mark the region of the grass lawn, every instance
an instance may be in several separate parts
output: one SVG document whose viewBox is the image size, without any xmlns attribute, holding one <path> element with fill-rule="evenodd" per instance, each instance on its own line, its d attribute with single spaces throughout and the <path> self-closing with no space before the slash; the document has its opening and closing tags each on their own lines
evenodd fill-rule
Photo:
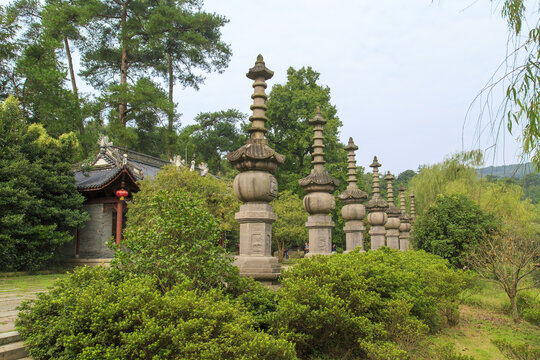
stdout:
<svg viewBox="0 0 540 360">
<path fill-rule="evenodd" d="M 53 285 L 56 280 L 64 277 L 67 275 L 62 273 L 55 274 L 37 275 L 3 276 L 0 272 L 0 292 L 12 292 L 22 294 L 26 293 L 45 290 Z"/>
<path fill-rule="evenodd" d="M 476 360 L 503 360 L 507 359 L 491 341 L 502 339 L 515 344 L 527 344 L 533 347 L 540 348 L 540 327 L 523 320 L 519 324 L 514 323 L 510 314 L 509 300 L 504 292 L 496 284 L 480 279 L 479 292 L 465 297 L 460 308 L 460 321 L 458 325 L 453 327 L 442 329 L 439 333 L 429 336 L 421 354 L 416 355 L 418 359 L 446 359 L 434 355 L 432 350 L 446 344 L 454 344 L 456 353 L 471 356 Z M 540 299 L 540 289 L 527 290 Z"/>
</svg>

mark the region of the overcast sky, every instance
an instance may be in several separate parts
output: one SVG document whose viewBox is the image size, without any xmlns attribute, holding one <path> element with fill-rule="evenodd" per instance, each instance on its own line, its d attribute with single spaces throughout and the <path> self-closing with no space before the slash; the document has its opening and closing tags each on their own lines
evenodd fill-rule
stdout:
<svg viewBox="0 0 540 360">
<path fill-rule="evenodd" d="M 230 21 L 223 30 L 223 39 L 232 45 L 233 57 L 226 73 L 209 75 L 200 91 L 186 90 L 177 92 L 176 100 L 183 115 L 182 122 L 186 125 L 199 111 L 213 111 L 233 107 L 249 114 L 251 81 L 244 76 L 249 67 L 253 66 L 257 53 L 263 54 L 267 66 L 276 73 L 267 84 L 285 83 L 287 67 L 311 66 L 321 74 L 320 83 L 330 87 L 332 98 L 342 122 L 341 139 L 345 144 L 350 135 L 359 147 L 357 154 L 358 164 L 367 167 L 375 154 L 385 169 L 397 173 L 407 169 L 416 169 L 421 164 L 431 164 L 442 161 L 446 155 L 474 148 L 486 149 L 493 144 L 486 117 L 481 127 L 484 135 L 478 143 L 477 119 L 479 106 L 473 107 L 467 122 L 463 127 L 469 107 L 481 89 L 486 85 L 506 54 L 507 26 L 489 0 L 441 0 L 433 3 L 429 0 L 381 0 L 373 1 L 335 0 L 282 0 L 264 1 L 242 0 L 205 0 L 205 9 L 228 17 Z M 518 162 L 519 143 L 507 134 L 496 149 L 499 154 L 493 161 L 493 147 L 488 154 L 487 165 Z M 502 92 L 496 92 L 492 102 L 495 107 L 502 101 Z"/>
<path fill-rule="evenodd" d="M 331 88 L 332 101 L 343 124 L 340 137 L 345 144 L 351 135 L 358 147 L 357 164 L 367 168 L 375 154 L 384 168 L 397 174 L 407 169 L 416 170 L 420 164 L 431 164 L 442 161 L 445 156 L 463 150 L 477 148 L 486 149 L 493 145 L 487 117 L 480 126 L 477 122 L 480 106 L 473 107 L 464 126 L 468 109 L 478 93 L 486 84 L 505 57 L 507 37 L 507 25 L 489 0 L 376 0 L 276 0 L 268 1 L 246 0 L 205 0 L 205 10 L 223 15 L 231 21 L 223 28 L 223 39 L 232 46 L 233 55 L 228 68 L 223 74 L 209 74 L 199 91 L 177 88 L 174 95 L 181 117 L 182 126 L 189 124 L 198 113 L 234 108 L 249 114 L 252 92 L 251 81 L 244 75 L 254 64 L 257 54 L 263 54 L 267 67 L 276 73 L 267 84 L 285 83 L 287 67 L 311 66 L 321 74 L 320 83 Z M 510 136 L 501 135 L 498 146 L 490 149 L 486 165 L 518 163 L 519 143 Z M 502 90 L 494 94 L 493 106 L 497 106 L 502 100 Z M 484 134 L 479 140 L 478 131 Z M 498 155 L 493 159 L 494 149 Z"/>
</svg>

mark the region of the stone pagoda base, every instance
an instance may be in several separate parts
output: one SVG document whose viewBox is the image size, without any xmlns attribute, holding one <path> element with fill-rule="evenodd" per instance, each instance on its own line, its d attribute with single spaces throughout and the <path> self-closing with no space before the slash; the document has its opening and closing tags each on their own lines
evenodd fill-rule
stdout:
<svg viewBox="0 0 540 360">
<path fill-rule="evenodd" d="M 399 234 L 399 230 L 395 229 L 387 229 L 386 237 L 387 245 L 389 248 L 394 249 L 399 249 L 400 247 Z"/>
<path fill-rule="evenodd" d="M 347 250 L 343 253 L 348 253 L 360 246 L 362 252 L 364 251 L 363 238 L 363 234 L 365 227 L 361 220 L 349 220 L 344 227 L 344 231 L 346 234 L 346 248 Z"/>
<path fill-rule="evenodd" d="M 372 227 L 369 232 L 369 233 L 371 237 L 371 250 L 376 250 L 385 245 L 385 239 L 386 231 L 384 227 L 385 226 L 372 226 Z"/>
<path fill-rule="evenodd" d="M 253 202 L 244 204 L 240 206 L 240 211 L 235 214 L 235 219 L 240 223 L 240 244 L 239 255 L 233 264 L 238 267 L 241 275 L 253 277 L 258 280 L 273 280 L 280 276 L 280 265 L 277 258 L 271 256 L 271 225 L 276 219 L 276 215 L 273 211 L 272 206 L 266 203 L 257 203 Z"/>
<path fill-rule="evenodd" d="M 330 216 L 325 214 L 315 214 L 309 216 L 306 223 L 309 233 L 309 253 L 305 256 L 324 255 L 330 255 L 332 252 L 332 229 L 335 225 Z"/>
</svg>

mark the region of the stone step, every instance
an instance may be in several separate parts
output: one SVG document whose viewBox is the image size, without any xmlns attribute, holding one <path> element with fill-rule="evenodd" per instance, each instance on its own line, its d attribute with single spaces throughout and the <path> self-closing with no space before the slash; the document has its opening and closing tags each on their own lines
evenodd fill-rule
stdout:
<svg viewBox="0 0 540 360">
<path fill-rule="evenodd" d="M 28 356 L 28 353 L 24 346 L 23 341 L 18 342 L 0 346 L 0 360 L 16 360 L 24 358 Z"/>
<path fill-rule="evenodd" d="M 0 345 L 4 345 L 21 341 L 22 339 L 20 335 L 19 335 L 17 331 L 11 331 L 4 333 L 0 333 Z"/>
<path fill-rule="evenodd" d="M 10 332 L 15 330 L 15 326 L 14 322 L 0 322 L 0 333 Z M 1 360 L 1 357 L 0 359 Z"/>
</svg>

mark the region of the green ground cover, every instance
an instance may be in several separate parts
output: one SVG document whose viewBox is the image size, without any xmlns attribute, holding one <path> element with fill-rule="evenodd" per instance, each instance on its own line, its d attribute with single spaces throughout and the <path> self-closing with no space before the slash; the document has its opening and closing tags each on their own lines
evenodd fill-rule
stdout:
<svg viewBox="0 0 540 360">
<path fill-rule="evenodd" d="M 0 291 L 5 292 L 16 292 L 21 295 L 27 292 L 32 292 L 44 290 L 52 286 L 55 281 L 66 276 L 65 273 L 48 274 L 34 275 L 21 275 L 7 276 L 1 273 L 0 274 Z"/>
<path fill-rule="evenodd" d="M 472 356 L 474 360 L 503 360 L 507 359 L 497 348 L 492 341 L 502 339 L 515 344 L 528 344 L 534 347 L 540 347 L 540 327 L 525 321 L 515 324 L 512 320 L 509 309 L 509 301 L 503 291 L 495 284 L 480 279 L 477 291 L 464 296 L 463 303 L 460 307 L 460 322 L 457 326 L 441 329 L 438 333 L 428 336 L 424 345 L 412 357 L 417 359 L 442 360 L 458 359 L 459 358 L 443 357 L 439 349 L 444 345 L 453 344 L 456 354 Z M 8 292 L 22 296 L 28 294 L 44 290 L 52 286 L 55 281 L 66 276 L 66 274 L 59 273 L 55 274 L 10 276 L 0 275 L 0 292 Z M 540 299 L 540 289 L 527 290 L 533 296 Z"/>
<path fill-rule="evenodd" d="M 444 360 L 452 358 L 437 357 L 434 353 L 435 349 L 447 344 L 454 344 L 455 352 L 462 355 L 472 356 L 476 360 L 503 360 L 507 359 L 498 349 L 492 341 L 505 340 L 513 344 L 527 344 L 532 347 L 540 348 L 540 327 L 523 320 L 519 324 L 514 323 L 510 314 L 509 299 L 497 284 L 480 279 L 476 292 L 464 296 L 463 303 L 460 307 L 460 321 L 458 325 L 443 329 L 436 334 L 429 336 L 424 347 L 416 356 L 420 359 L 439 359 Z M 530 289 L 526 292 L 540 300 L 540 289 Z"/>
</svg>

